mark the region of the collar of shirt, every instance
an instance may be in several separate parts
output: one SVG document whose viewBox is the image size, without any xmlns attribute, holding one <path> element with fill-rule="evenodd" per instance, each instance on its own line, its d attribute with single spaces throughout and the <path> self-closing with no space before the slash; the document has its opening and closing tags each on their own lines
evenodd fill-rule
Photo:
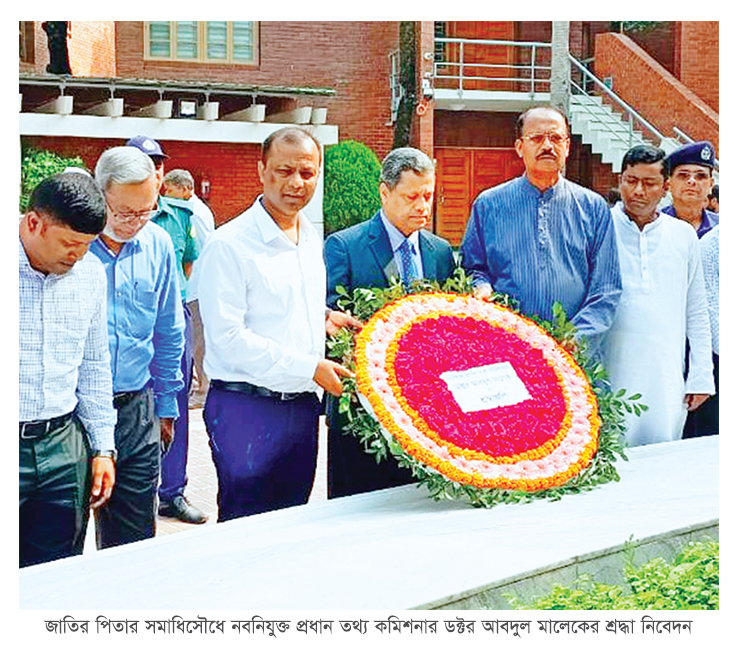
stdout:
<svg viewBox="0 0 741 660">
<path fill-rule="evenodd" d="M 37 270 L 31 265 L 21 239 L 19 238 L 19 269 L 28 275 L 34 276 L 42 280 L 49 278 L 49 281 L 62 278 L 73 272 L 76 265 L 67 272 L 59 274 L 52 273 L 46 274 Z"/>
<path fill-rule="evenodd" d="M 559 174 L 558 179 L 554 185 L 542 191 L 538 188 L 527 178 L 526 174 L 524 174 L 520 177 L 522 184 L 522 188 L 524 193 L 532 197 L 539 198 L 543 197 L 547 200 L 560 193 L 565 189 L 565 180 L 563 176 Z"/>
<path fill-rule="evenodd" d="M 663 221 L 664 215 L 662 212 L 657 212 L 657 217 L 652 221 L 644 226 L 642 231 L 638 226 L 627 214 L 625 211 L 623 202 L 622 201 L 615 204 L 612 209 L 613 214 L 623 225 L 640 234 L 646 234 L 653 231 L 656 231 Z"/>
<path fill-rule="evenodd" d="M 255 212 L 254 217 L 257 228 L 263 241 L 267 244 L 277 240 L 281 240 L 294 247 L 297 246 L 288 237 L 267 211 L 263 204 L 263 195 L 260 195 L 253 207 Z M 308 238 L 307 232 L 309 223 L 300 211 L 298 215 L 299 231 L 299 243 L 304 243 Z"/>
<path fill-rule="evenodd" d="M 409 237 L 405 237 L 390 221 L 382 210 L 380 212 L 380 216 L 389 238 L 392 250 L 396 254 L 402 243 L 406 240 L 414 247 L 415 255 L 419 255 L 419 231 L 417 230 L 412 233 Z"/>
<path fill-rule="evenodd" d="M 700 226 L 696 230 L 699 238 L 709 231 L 713 227 L 719 224 L 719 214 L 703 209 L 702 213 Z M 670 204 L 661 209 L 661 212 L 672 217 L 678 217 L 675 208 Z"/>
<path fill-rule="evenodd" d="M 114 252 L 103 240 L 101 234 L 91 243 L 91 248 L 97 247 L 99 250 L 96 254 L 101 258 L 105 256 L 110 260 L 115 260 L 127 255 L 137 253 L 142 251 L 142 247 L 140 241 L 140 234 L 149 223 L 149 222 L 131 239 L 123 243 L 118 253 Z"/>
<path fill-rule="evenodd" d="M 158 199 L 158 211 L 168 211 L 168 206 L 182 208 L 192 213 L 194 212 L 193 202 L 191 200 L 179 199 L 180 198 L 167 197 L 160 195 Z"/>
</svg>

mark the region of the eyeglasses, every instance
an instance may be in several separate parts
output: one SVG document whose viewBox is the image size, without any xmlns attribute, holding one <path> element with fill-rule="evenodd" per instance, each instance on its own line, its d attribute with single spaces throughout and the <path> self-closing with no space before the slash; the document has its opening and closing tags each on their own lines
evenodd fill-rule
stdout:
<svg viewBox="0 0 741 660">
<path fill-rule="evenodd" d="M 710 173 L 703 171 L 683 171 L 681 170 L 674 173 L 673 177 L 683 182 L 687 182 L 693 179 L 699 183 L 704 183 L 708 181 L 710 177 Z"/>
<path fill-rule="evenodd" d="M 551 144 L 558 147 L 566 144 L 570 140 L 569 136 L 558 133 L 530 133 L 532 134 L 523 135 L 521 139 L 528 141 L 532 144 L 537 146 L 542 145 L 547 138 Z"/>
<path fill-rule="evenodd" d="M 121 213 L 115 211 L 106 200 L 106 206 L 114 217 L 122 223 L 131 223 L 135 222 L 144 223 L 150 220 L 158 213 L 158 209 L 139 212 Z"/>
</svg>

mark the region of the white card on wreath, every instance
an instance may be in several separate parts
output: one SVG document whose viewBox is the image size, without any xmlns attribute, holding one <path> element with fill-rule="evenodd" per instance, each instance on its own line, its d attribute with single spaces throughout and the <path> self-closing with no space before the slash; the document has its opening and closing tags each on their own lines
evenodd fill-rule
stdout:
<svg viewBox="0 0 741 660">
<path fill-rule="evenodd" d="M 440 374 L 440 378 L 444 380 L 451 393 L 463 412 L 472 412 L 485 410 L 517 404 L 531 398 L 524 384 L 508 361 L 471 368 L 460 371 L 449 371 Z"/>
</svg>

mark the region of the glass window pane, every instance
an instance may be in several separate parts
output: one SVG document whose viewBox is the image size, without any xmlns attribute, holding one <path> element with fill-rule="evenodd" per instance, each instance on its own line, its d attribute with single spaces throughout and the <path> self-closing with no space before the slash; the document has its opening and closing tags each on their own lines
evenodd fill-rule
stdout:
<svg viewBox="0 0 741 660">
<path fill-rule="evenodd" d="M 247 22 L 233 22 L 233 57 L 235 60 L 248 61 L 253 61 L 254 57 L 254 22 L 251 21 Z"/>
<path fill-rule="evenodd" d="M 177 59 L 197 59 L 198 55 L 197 26 L 197 21 L 192 21 L 188 22 L 177 22 Z"/>
<path fill-rule="evenodd" d="M 227 60 L 227 21 L 221 22 L 207 22 L 207 59 Z"/>
<path fill-rule="evenodd" d="M 170 57 L 170 23 L 166 21 L 149 22 L 149 55 L 155 57 Z"/>
</svg>

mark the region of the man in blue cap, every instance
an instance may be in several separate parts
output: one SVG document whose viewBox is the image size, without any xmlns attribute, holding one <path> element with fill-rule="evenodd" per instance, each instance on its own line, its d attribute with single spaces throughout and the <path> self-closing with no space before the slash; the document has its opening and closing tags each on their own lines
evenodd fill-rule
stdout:
<svg viewBox="0 0 741 660">
<path fill-rule="evenodd" d="M 719 215 L 706 208 L 708 196 L 713 186 L 713 171 L 715 160 L 715 150 L 711 142 L 703 141 L 683 146 L 668 155 L 666 159 L 667 169 L 670 175 L 669 188 L 672 198 L 672 204 L 663 208 L 662 212 L 690 223 L 695 229 L 699 239 L 719 223 Z"/>
<path fill-rule="evenodd" d="M 188 403 L 194 363 L 192 333 L 192 319 L 190 309 L 185 305 L 187 282 L 198 254 L 195 229 L 191 219 L 193 211 L 187 201 L 160 196 L 158 198 L 157 214 L 151 220 L 169 233 L 174 246 L 185 320 L 185 345 L 181 365 L 184 381 L 183 389 L 177 395 L 179 415 L 175 422 L 173 442 L 161 462 L 161 482 L 159 488 L 159 515 L 176 518 L 186 523 L 201 524 L 208 520 L 208 516 L 186 499 L 184 493 L 187 483 L 187 461 L 189 428 L 188 419 Z M 158 191 L 164 177 L 164 161 L 168 158 L 157 141 L 146 136 L 140 135 L 130 139 L 126 145 L 135 147 L 149 156 L 154 163 L 157 179 Z"/>
</svg>

